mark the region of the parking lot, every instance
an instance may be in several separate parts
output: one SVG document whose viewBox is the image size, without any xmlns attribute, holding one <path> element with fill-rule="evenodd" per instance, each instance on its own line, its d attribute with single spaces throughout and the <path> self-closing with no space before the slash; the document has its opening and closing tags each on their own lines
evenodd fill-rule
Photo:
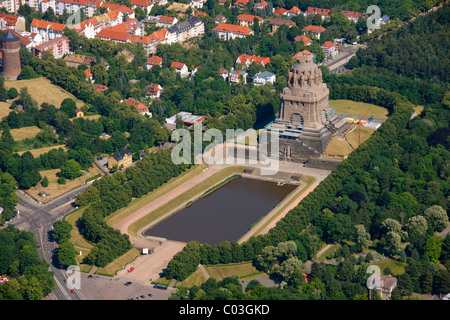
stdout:
<svg viewBox="0 0 450 320">
<path fill-rule="evenodd" d="M 121 279 L 121 278 L 93 275 L 81 274 L 81 283 L 78 292 L 85 300 L 127 300 L 131 299 L 136 300 L 166 300 L 170 297 L 171 293 L 174 289 L 169 288 L 165 290 L 155 288 L 150 282 L 135 281 L 128 279 Z M 131 284 L 125 285 L 125 284 L 131 281 Z M 145 296 L 142 299 L 141 296 Z"/>
</svg>

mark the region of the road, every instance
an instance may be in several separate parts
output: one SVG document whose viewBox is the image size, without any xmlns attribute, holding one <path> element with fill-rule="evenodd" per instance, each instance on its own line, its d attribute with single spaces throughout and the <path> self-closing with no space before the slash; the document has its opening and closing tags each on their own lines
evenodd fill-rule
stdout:
<svg viewBox="0 0 450 320">
<path fill-rule="evenodd" d="M 359 45 L 349 45 L 345 46 L 341 46 L 340 49 L 340 53 L 333 59 L 322 63 L 322 66 L 323 65 L 329 68 L 330 72 L 330 74 L 336 73 L 341 70 L 345 68 L 345 66 L 354 55 L 355 55 L 359 48 L 364 48 Z"/>
<path fill-rule="evenodd" d="M 51 238 L 51 232 L 53 224 L 75 209 L 72 205 L 74 197 L 83 192 L 90 184 L 86 184 L 63 195 L 46 204 L 41 204 L 20 190 L 16 192 L 19 198 L 19 202 L 16 207 L 19 214 L 7 223 L 13 225 L 17 228 L 24 231 L 31 231 L 35 236 L 37 243 L 37 249 L 41 258 L 49 262 L 51 271 L 54 272 L 54 276 L 56 283 L 55 289 L 52 293 L 52 298 L 59 300 L 78 300 L 82 299 L 81 295 L 77 292 L 71 293 L 64 282 L 66 279 L 66 270 L 62 270 L 55 267 L 52 262 L 55 248 L 57 248 L 57 243 Z"/>
</svg>

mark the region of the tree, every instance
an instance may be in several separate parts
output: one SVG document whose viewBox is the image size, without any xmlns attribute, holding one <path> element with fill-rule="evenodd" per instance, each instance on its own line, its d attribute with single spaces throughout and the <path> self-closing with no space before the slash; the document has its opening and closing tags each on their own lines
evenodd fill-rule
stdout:
<svg viewBox="0 0 450 320">
<path fill-rule="evenodd" d="M 401 238 L 399 234 L 395 232 L 391 231 L 389 231 L 386 235 L 386 246 L 389 254 L 392 255 L 398 254 L 401 250 Z"/>
<path fill-rule="evenodd" d="M 12 87 L 8 90 L 8 95 L 9 99 L 13 99 L 17 97 L 19 94 L 19 93 L 16 88 Z"/>
<path fill-rule="evenodd" d="M 426 255 L 430 258 L 431 263 L 435 264 L 436 266 L 438 263 L 438 258 L 440 257 L 442 248 L 443 241 L 442 238 L 436 235 L 432 235 L 434 236 L 429 237 L 426 243 L 425 250 Z"/>
<path fill-rule="evenodd" d="M 58 262 L 61 267 L 67 267 L 71 265 L 75 265 L 77 264 L 75 256 L 76 256 L 77 252 L 71 242 L 65 242 L 61 244 L 57 250 L 57 256 Z"/>
<path fill-rule="evenodd" d="M 59 176 L 71 180 L 76 178 L 82 175 L 81 171 L 81 167 L 79 163 L 75 160 L 73 159 L 69 159 L 71 160 L 66 160 L 61 167 L 59 174 Z"/>
<path fill-rule="evenodd" d="M 53 238 L 60 244 L 67 241 L 71 236 L 72 225 L 68 222 L 64 220 L 60 220 L 62 221 L 56 221 L 53 226 L 54 229 Z"/>
<path fill-rule="evenodd" d="M 44 176 L 44 177 L 41 182 L 42 187 L 48 187 L 49 183 L 49 181 L 47 177 L 48 176 Z"/>
<path fill-rule="evenodd" d="M 434 205 L 424 210 L 424 215 L 428 223 L 432 228 L 434 230 L 438 231 L 442 231 L 449 223 L 449 219 L 447 213 L 442 207 L 437 205 Z"/>
<path fill-rule="evenodd" d="M 370 233 L 367 232 L 364 226 L 365 225 L 360 224 L 359 225 L 355 225 L 356 232 L 356 236 L 357 242 L 361 251 L 362 251 L 368 248 L 371 242 L 371 238 Z"/>
<path fill-rule="evenodd" d="M 76 103 L 73 99 L 69 98 L 66 98 L 61 102 L 61 106 L 60 110 L 66 114 L 69 118 L 71 118 L 75 117 L 75 112 L 77 108 Z"/>
</svg>

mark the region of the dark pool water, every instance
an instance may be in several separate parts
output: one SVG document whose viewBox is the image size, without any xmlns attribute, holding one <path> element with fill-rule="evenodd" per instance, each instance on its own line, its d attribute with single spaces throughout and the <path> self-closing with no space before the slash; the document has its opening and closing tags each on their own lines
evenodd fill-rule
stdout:
<svg viewBox="0 0 450 320">
<path fill-rule="evenodd" d="M 195 202 L 190 206 L 145 232 L 145 236 L 153 236 L 162 237 L 172 240 L 187 242 L 193 240 L 197 240 L 201 243 L 218 244 L 224 241 L 235 241 L 244 235 L 254 223 L 267 214 L 297 186 L 291 185 L 277 186 L 278 183 L 242 178 L 232 180 L 205 197 Z"/>
</svg>

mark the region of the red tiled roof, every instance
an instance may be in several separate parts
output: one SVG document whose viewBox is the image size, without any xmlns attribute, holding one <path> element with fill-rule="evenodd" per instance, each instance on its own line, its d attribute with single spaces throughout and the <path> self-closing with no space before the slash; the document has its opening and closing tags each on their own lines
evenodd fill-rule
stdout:
<svg viewBox="0 0 450 320">
<path fill-rule="evenodd" d="M 245 54 L 238 56 L 238 60 L 242 63 L 246 62 L 247 60 L 251 63 L 254 62 L 258 64 L 261 64 L 265 66 L 269 63 L 270 63 L 270 58 L 268 57 L 264 58 L 260 56 L 258 56 L 252 55 L 252 56 Z"/>
<path fill-rule="evenodd" d="M 253 23 L 255 18 L 256 18 L 260 21 L 264 21 L 263 20 L 261 17 L 253 15 L 247 14 L 241 14 L 237 17 L 237 21 L 244 21 Z"/>
<path fill-rule="evenodd" d="M 94 84 L 95 91 L 99 91 L 100 92 L 108 90 L 109 88 L 106 86 L 98 84 Z"/>
<path fill-rule="evenodd" d="M 319 14 L 325 16 L 329 16 L 331 14 L 331 10 L 329 9 L 316 8 L 312 7 L 308 7 L 306 11 L 307 14 Z"/>
<path fill-rule="evenodd" d="M 61 31 L 61 33 L 66 25 L 64 24 L 57 23 L 45 21 L 43 20 L 33 19 L 32 23 L 31 24 L 32 27 L 36 27 L 40 29 L 45 29 L 49 28 L 51 30 Z"/>
<path fill-rule="evenodd" d="M 290 20 L 277 18 L 274 18 L 269 21 L 269 24 L 274 25 L 275 25 L 282 26 L 280 25 L 294 26 L 295 24 L 294 22 Z"/>
<path fill-rule="evenodd" d="M 328 41 L 321 46 L 322 47 L 324 47 L 329 48 L 334 47 L 334 44 L 330 41 Z"/>
<path fill-rule="evenodd" d="M 85 69 L 84 71 L 86 78 L 89 78 L 93 76 L 93 75 L 90 69 Z"/>
<path fill-rule="evenodd" d="M 151 84 L 144 88 L 143 90 L 147 92 L 149 94 L 153 95 L 157 95 L 159 91 L 161 91 L 160 85 L 158 84 L 151 83 Z"/>
<path fill-rule="evenodd" d="M 17 15 L 8 14 L 1 12 L 0 13 L 0 18 L 1 18 L 5 21 L 6 25 L 11 26 L 15 26 L 18 18 L 20 17 Z"/>
<path fill-rule="evenodd" d="M 151 2 L 147 0 L 130 0 L 131 5 L 133 5 L 134 7 L 134 5 L 142 7 L 147 7 L 153 5 L 152 2 Z"/>
<path fill-rule="evenodd" d="M 159 23 L 168 24 L 173 24 L 175 19 L 174 17 L 164 16 L 160 16 L 159 20 L 158 21 Z"/>
<path fill-rule="evenodd" d="M 154 55 L 156 56 L 153 56 L 149 58 L 148 57 L 147 64 L 152 65 L 157 65 L 161 66 L 162 64 L 163 59 L 161 57 Z"/>
<path fill-rule="evenodd" d="M 261 0 L 261 2 L 257 3 L 254 4 L 254 7 L 259 7 L 266 8 L 266 7 L 268 4 L 269 3 L 264 0 Z"/>
<path fill-rule="evenodd" d="M 62 45 L 63 42 L 70 42 L 69 38 L 66 36 L 62 36 L 49 41 L 35 47 L 34 46 L 34 50 L 42 51 L 47 49 L 55 44 Z"/>
<path fill-rule="evenodd" d="M 287 12 L 288 12 L 288 10 L 283 8 L 281 8 L 274 11 L 275 14 L 283 14 Z"/>
<path fill-rule="evenodd" d="M 302 29 L 302 31 L 306 32 L 310 31 L 314 33 L 324 32 L 326 29 L 321 26 L 318 26 L 310 25 Z"/>
<path fill-rule="evenodd" d="M 291 13 L 298 13 L 302 11 L 297 7 L 296 6 L 292 7 L 289 11 Z"/>
<path fill-rule="evenodd" d="M 171 68 L 182 68 L 186 65 L 184 63 L 178 62 L 173 61 L 170 67 Z"/>
<path fill-rule="evenodd" d="M 235 0 L 237 1 L 233 4 L 235 5 L 246 6 L 248 4 L 249 0 Z"/>
<path fill-rule="evenodd" d="M 306 54 L 311 55 L 313 54 L 309 51 L 307 50 L 304 50 L 300 51 L 292 57 L 295 59 L 298 55 L 302 54 Z"/>
<path fill-rule="evenodd" d="M 253 32 L 250 28 L 243 26 L 234 25 L 232 24 L 221 23 L 213 30 L 217 31 L 226 32 L 230 32 L 238 34 L 247 35 L 253 34 Z"/>
<path fill-rule="evenodd" d="M 301 36 L 297 36 L 294 38 L 295 42 L 297 42 L 301 41 L 306 45 L 312 43 L 312 40 L 306 36 L 304 35 L 299 35 Z"/>
<path fill-rule="evenodd" d="M 141 112 L 147 112 L 149 111 L 147 106 L 146 106 L 140 102 L 133 98 L 130 97 L 123 101 L 129 105 L 133 105 L 137 107 L 137 109 Z"/>
<path fill-rule="evenodd" d="M 341 14 L 342 12 L 346 17 L 351 18 L 357 18 L 363 15 L 361 14 L 363 13 L 358 12 L 345 10 L 341 10 Z"/>
</svg>

